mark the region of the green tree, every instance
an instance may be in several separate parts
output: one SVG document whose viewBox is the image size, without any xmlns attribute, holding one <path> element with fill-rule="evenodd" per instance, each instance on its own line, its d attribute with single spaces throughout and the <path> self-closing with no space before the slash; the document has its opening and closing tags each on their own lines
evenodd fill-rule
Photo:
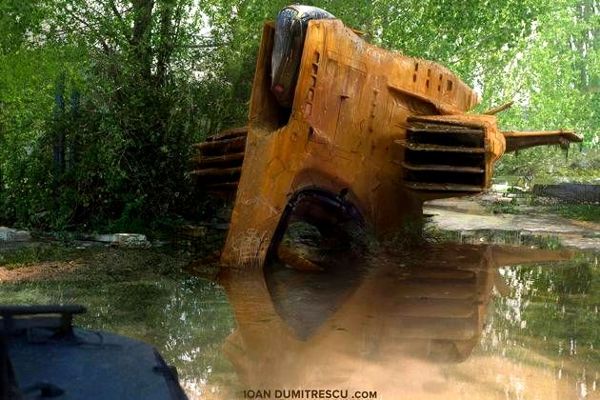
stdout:
<svg viewBox="0 0 600 400">
<path fill-rule="evenodd" d="M 53 0 L 35 1 L 1 0 L 0 11 L 0 219 L 4 222 L 63 228 L 87 223 L 86 228 L 114 223 L 123 226 L 143 225 L 162 216 L 181 214 L 195 204 L 186 173 L 190 144 L 220 129 L 245 123 L 256 57 L 263 21 L 273 18 L 288 2 L 279 0 Z M 600 60 L 598 54 L 599 14 L 597 0 L 474 0 L 466 3 L 447 0 L 381 0 L 350 2 L 327 0 L 312 0 L 305 3 L 325 8 L 353 27 L 366 32 L 372 43 L 412 56 L 428 58 L 448 66 L 484 95 L 480 110 L 515 98 L 515 107 L 499 116 L 502 127 L 509 129 L 551 129 L 570 126 L 585 134 L 587 156 L 598 148 Z M 568 163 L 557 151 L 531 150 L 518 157 L 507 157 L 500 169 L 501 173 L 561 175 L 562 171 L 585 171 L 596 178 L 600 165 L 584 164 L 582 156 Z M 57 82 L 62 81 L 63 109 L 57 114 Z M 65 155 L 57 169 L 55 153 Z"/>
<path fill-rule="evenodd" d="M 3 91 L 2 125 L 5 142 L 2 172 L 4 183 L 1 199 L 3 203 L 3 218 L 37 225 L 63 228 L 80 223 L 105 223 L 112 220 L 123 224 L 142 223 L 157 216 L 173 214 L 182 207 L 189 185 L 185 173 L 190 144 L 201 137 L 211 110 L 203 107 L 203 95 L 210 86 L 196 78 L 203 57 L 197 34 L 198 23 L 202 18 L 193 0 L 81 1 L 52 0 L 44 3 L 47 14 L 39 24 L 44 27 L 36 40 L 24 40 L 30 30 L 3 26 L 23 36 L 18 48 L 14 44 L 3 58 L 7 67 L 0 76 L 3 87 L 15 87 L 15 92 Z M 78 118 L 65 117 L 64 105 L 54 105 L 59 97 L 65 102 L 74 92 L 78 93 Z M 56 150 L 64 147 L 64 143 L 78 143 L 65 150 L 75 152 L 71 158 L 77 167 L 65 169 Z M 13 18 L 30 14 L 31 8 L 13 7 Z M 34 95 L 24 105 L 22 87 Z M 13 122 L 15 115 L 28 120 L 26 124 Z M 43 89 L 30 83 L 36 80 L 43 81 Z M 62 83 L 59 91 L 54 83 L 59 76 Z M 73 58 L 63 57 L 68 50 L 74 54 Z"/>
</svg>

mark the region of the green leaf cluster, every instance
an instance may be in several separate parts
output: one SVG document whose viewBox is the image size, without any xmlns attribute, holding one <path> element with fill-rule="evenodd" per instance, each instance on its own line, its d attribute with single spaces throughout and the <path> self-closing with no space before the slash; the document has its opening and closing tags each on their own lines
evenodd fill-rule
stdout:
<svg viewBox="0 0 600 400">
<path fill-rule="evenodd" d="M 55 229 L 142 226 L 159 218 L 183 216 L 199 204 L 187 174 L 190 144 L 224 128 L 245 124 L 255 62 L 263 21 L 273 18 L 287 2 L 279 0 L 42 0 L 38 1 L 4 0 L 0 2 L 0 222 Z M 517 157 L 508 156 L 499 168 L 500 173 L 553 177 L 588 173 L 586 180 L 598 179 L 594 161 L 599 143 L 600 109 L 600 10 L 597 0 L 473 0 L 462 2 L 447 0 L 379 0 L 365 1 L 312 0 L 305 3 L 327 9 L 353 27 L 365 32 L 372 43 L 412 56 L 428 58 L 448 66 L 482 94 L 483 102 L 478 111 L 514 99 L 517 104 L 500 116 L 500 124 L 507 129 L 540 129 L 573 128 L 585 134 L 584 152 L 574 162 L 565 161 L 560 151 L 530 150 Z"/>
</svg>

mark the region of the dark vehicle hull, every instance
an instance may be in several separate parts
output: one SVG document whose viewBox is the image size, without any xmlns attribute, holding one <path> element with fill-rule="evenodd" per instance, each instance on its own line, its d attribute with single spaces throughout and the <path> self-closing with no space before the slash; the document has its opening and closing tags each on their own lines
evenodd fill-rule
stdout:
<svg viewBox="0 0 600 400">
<path fill-rule="evenodd" d="M 69 324 L 56 328 L 53 317 L 43 317 L 38 314 L 33 318 L 13 317 L 12 321 L 4 315 L 0 326 L 0 353 L 2 372 L 0 399 L 33 399 L 48 398 L 64 400 L 87 399 L 107 399 L 148 400 L 187 399 L 178 382 L 175 370 L 169 367 L 154 347 L 141 341 L 106 332 L 74 328 Z M 19 329 L 18 325 L 24 323 L 30 327 Z M 11 323 L 17 329 L 10 328 Z"/>
</svg>

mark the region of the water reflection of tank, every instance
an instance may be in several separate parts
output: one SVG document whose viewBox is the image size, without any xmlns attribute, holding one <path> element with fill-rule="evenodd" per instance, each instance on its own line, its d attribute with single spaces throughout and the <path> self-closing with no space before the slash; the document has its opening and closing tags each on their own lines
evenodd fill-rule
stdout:
<svg viewBox="0 0 600 400">
<path fill-rule="evenodd" d="M 506 152 L 547 143 L 565 145 L 582 139 L 572 132 L 501 132 L 496 125 L 495 109 L 483 114 L 468 113 L 479 101 L 475 92 L 447 69 L 431 61 L 408 57 L 379 48 L 366 42 L 361 36 L 325 11 L 310 7 L 292 6 L 281 11 L 276 23 L 265 23 L 257 63 L 250 105 L 248 127 L 225 132 L 195 146 L 198 150 L 193 175 L 209 189 L 235 194 L 235 202 L 228 235 L 221 259 L 226 264 L 263 264 L 282 221 L 282 214 L 299 199 L 310 197 L 313 204 L 342 216 L 340 209 L 353 210 L 377 236 L 381 237 L 409 226 L 420 227 L 423 201 L 432 199 L 475 194 L 489 187 L 495 162 Z"/>
<path fill-rule="evenodd" d="M 480 339 L 493 287 L 502 289 L 498 268 L 504 265 L 564 260 L 571 256 L 566 252 L 467 245 L 435 245 L 394 256 L 377 256 L 356 260 L 355 256 L 336 255 L 330 258 L 325 272 L 317 273 L 300 272 L 277 264 L 270 266 L 263 272 L 256 269 L 236 269 L 224 270 L 221 282 L 225 287 L 237 321 L 237 328 L 226 341 L 223 349 L 237 371 L 244 388 L 320 388 L 376 389 L 381 396 L 402 394 L 419 379 L 426 379 L 428 373 L 438 373 L 441 365 L 460 362 L 469 357 Z M 419 371 L 425 376 L 415 377 L 413 371 Z"/>
</svg>

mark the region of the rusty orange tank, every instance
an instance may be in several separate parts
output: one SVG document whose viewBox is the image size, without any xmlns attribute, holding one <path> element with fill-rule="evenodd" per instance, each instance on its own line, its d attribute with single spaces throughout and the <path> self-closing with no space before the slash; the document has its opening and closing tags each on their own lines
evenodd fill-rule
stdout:
<svg viewBox="0 0 600 400">
<path fill-rule="evenodd" d="M 413 58 L 379 48 L 366 42 L 357 32 L 347 27 L 339 19 L 321 19 L 308 21 L 291 107 L 282 106 L 272 89 L 271 64 L 275 35 L 275 23 L 265 23 L 256 67 L 247 128 L 228 131 L 195 146 L 199 149 L 194 173 L 200 181 L 215 189 L 229 190 L 236 195 L 228 234 L 221 258 L 224 264 L 262 266 L 268 255 L 273 253 L 293 213 L 318 226 L 334 226 L 348 219 L 358 220 L 379 238 L 407 228 L 417 228 L 422 224 L 422 202 L 433 199 L 477 194 L 490 186 L 495 162 L 507 151 L 544 144 L 566 144 L 582 139 L 572 132 L 500 132 L 493 111 L 484 115 L 468 113 L 478 104 L 477 94 L 448 69 L 431 61 Z"/>
</svg>

